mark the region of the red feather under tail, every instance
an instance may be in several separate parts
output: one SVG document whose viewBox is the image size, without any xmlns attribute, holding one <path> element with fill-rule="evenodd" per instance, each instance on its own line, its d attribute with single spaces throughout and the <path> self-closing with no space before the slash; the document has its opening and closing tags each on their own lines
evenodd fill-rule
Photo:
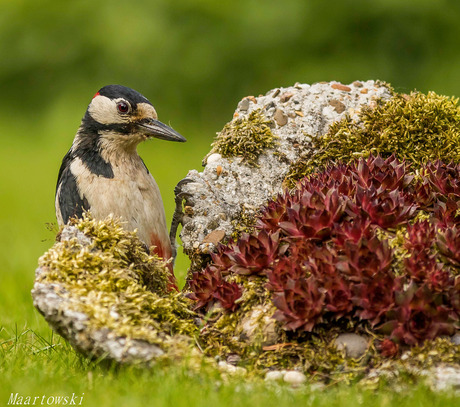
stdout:
<svg viewBox="0 0 460 407">
<path fill-rule="evenodd" d="M 169 260 L 172 256 L 172 252 L 169 240 L 166 244 L 159 239 L 157 235 L 153 234 L 151 236 L 151 246 L 154 246 L 153 251 L 157 255 L 165 260 Z M 168 287 L 170 291 L 179 291 L 176 278 L 174 274 L 172 261 L 167 265 L 170 272 L 169 279 L 169 283 Z"/>
</svg>

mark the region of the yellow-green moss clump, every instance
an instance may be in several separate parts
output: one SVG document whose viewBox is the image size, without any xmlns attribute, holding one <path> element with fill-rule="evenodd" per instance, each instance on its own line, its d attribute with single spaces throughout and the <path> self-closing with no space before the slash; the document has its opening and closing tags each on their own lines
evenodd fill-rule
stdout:
<svg viewBox="0 0 460 407">
<path fill-rule="evenodd" d="M 43 271 L 38 278 L 39 283 L 57 283 L 67 290 L 74 310 L 85 314 L 89 317 L 88 330 L 95 330 L 105 328 L 111 330 L 114 334 L 129 339 L 143 340 L 156 345 L 167 351 L 169 346 L 175 344 L 174 335 L 193 336 L 198 330 L 193 322 L 194 312 L 190 310 L 189 301 L 180 293 L 168 291 L 168 280 L 169 272 L 164 261 L 157 257 L 149 255 L 135 233 L 123 230 L 119 222 L 109 218 L 103 221 L 97 221 L 86 215 L 83 219 L 74 221 L 73 225 L 92 240 L 88 245 L 78 243 L 76 238 L 58 242 L 40 258 L 39 264 Z"/>
<path fill-rule="evenodd" d="M 430 92 L 426 95 L 418 92 L 413 92 L 409 95 L 403 94 L 395 94 L 388 102 L 378 101 L 376 108 L 364 107 L 358 115 L 358 120 L 353 120 L 347 116 L 342 120 L 333 124 L 325 136 L 313 139 L 313 147 L 316 152 L 305 155 L 293 164 L 285 180 L 286 187 L 292 188 L 298 180 L 320 168 L 332 163 L 343 162 L 347 163 L 359 157 L 367 157 L 371 154 L 380 155 L 385 158 L 395 154 L 400 161 L 404 159 L 413 164 L 413 168 L 418 168 L 424 163 L 438 159 L 448 162 L 460 162 L 460 109 L 457 99 L 440 95 Z"/>
<path fill-rule="evenodd" d="M 276 137 L 272 132 L 270 127 L 274 123 L 265 117 L 261 110 L 259 109 L 253 111 L 247 116 L 237 118 L 226 124 L 221 132 L 217 136 L 212 145 L 212 149 L 210 153 L 218 153 L 227 158 L 234 157 L 243 157 L 246 162 L 250 165 L 257 166 L 257 160 L 261 153 L 266 149 L 275 147 Z"/>
</svg>

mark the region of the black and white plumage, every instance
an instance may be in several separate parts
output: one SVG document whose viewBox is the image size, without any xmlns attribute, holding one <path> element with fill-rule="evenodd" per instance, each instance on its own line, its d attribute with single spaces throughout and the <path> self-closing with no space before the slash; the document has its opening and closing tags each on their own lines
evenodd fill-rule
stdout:
<svg viewBox="0 0 460 407">
<path fill-rule="evenodd" d="M 166 259 L 170 258 L 173 253 L 168 234 L 163 204 L 158 186 L 137 152 L 137 144 L 152 137 L 166 140 L 184 142 L 185 138 L 171 128 L 158 121 L 156 111 L 148 99 L 132 89 L 118 85 L 110 85 L 104 87 L 97 92 L 89 105 L 70 149 L 64 158 L 59 172 L 55 199 L 56 215 L 59 225 L 66 224 L 71 217 L 81 217 L 84 211 L 90 211 L 93 217 L 101 220 L 111 214 L 122 219 L 124 227 L 128 230 L 137 229 L 139 238 L 149 246 L 155 246 L 157 254 Z"/>
</svg>

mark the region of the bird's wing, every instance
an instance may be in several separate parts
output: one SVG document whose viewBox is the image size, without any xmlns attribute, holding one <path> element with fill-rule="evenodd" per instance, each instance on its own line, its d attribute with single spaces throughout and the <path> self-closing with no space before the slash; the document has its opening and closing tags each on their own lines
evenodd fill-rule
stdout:
<svg viewBox="0 0 460 407">
<path fill-rule="evenodd" d="M 83 211 L 90 209 L 90 206 L 85 196 L 80 194 L 77 184 L 76 178 L 72 172 L 70 166 L 74 158 L 69 151 L 64 158 L 59 172 L 57 185 L 56 188 L 56 211 L 57 219 L 61 217 L 64 224 L 66 224 L 71 217 L 75 216 L 79 218 L 82 217 Z M 60 217 L 58 212 L 60 212 Z"/>
</svg>

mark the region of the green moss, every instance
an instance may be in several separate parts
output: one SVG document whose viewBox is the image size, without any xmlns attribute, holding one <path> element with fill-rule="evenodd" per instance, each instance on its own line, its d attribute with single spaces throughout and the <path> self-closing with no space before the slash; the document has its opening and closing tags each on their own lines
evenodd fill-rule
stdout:
<svg viewBox="0 0 460 407">
<path fill-rule="evenodd" d="M 313 146 L 315 153 L 310 152 L 293 164 L 285 180 L 286 187 L 292 188 L 299 179 L 332 162 L 349 162 L 360 157 L 368 157 L 371 153 L 375 155 L 379 154 L 385 157 L 395 154 L 400 160 L 405 159 L 413 164 L 413 168 L 418 168 L 424 163 L 438 159 L 448 161 L 460 162 L 460 108 L 458 104 L 458 99 L 441 96 L 429 91 L 427 95 L 417 92 L 413 92 L 409 95 L 395 94 L 388 102 L 378 101 L 376 108 L 364 107 L 355 122 L 348 116 L 342 120 L 331 125 L 329 131 L 322 137 L 313 138 Z"/>
<path fill-rule="evenodd" d="M 405 275 L 404 269 L 405 271 L 404 259 L 410 257 L 410 254 L 404 246 L 407 238 L 407 225 L 400 225 L 397 230 L 393 231 L 387 230 L 380 228 L 376 228 L 376 233 L 379 240 L 383 241 L 387 241 L 389 246 L 392 250 L 393 254 L 392 265 L 392 269 L 396 275 Z"/>
<path fill-rule="evenodd" d="M 228 282 L 235 282 L 244 286 L 243 294 L 239 301 L 240 305 L 235 312 L 226 312 L 222 309 L 218 308 L 213 310 L 208 317 L 208 326 L 202 337 L 203 341 L 206 345 L 205 354 L 212 356 L 224 355 L 234 353 L 240 355 L 243 359 L 254 356 L 262 351 L 263 333 L 263 324 L 258 324 L 251 338 L 243 338 L 241 325 L 258 305 L 266 305 L 271 303 L 269 291 L 265 289 L 266 280 L 262 277 L 256 276 L 249 278 L 245 276 L 233 275 L 228 278 Z"/>
<path fill-rule="evenodd" d="M 266 149 L 275 147 L 276 138 L 269 127 L 274 123 L 266 118 L 260 109 L 251 112 L 248 116 L 238 117 L 226 124 L 221 132 L 217 136 L 212 145 L 212 149 L 210 153 L 219 153 L 224 157 L 243 157 L 248 164 L 253 166 L 257 166 L 257 160 L 260 154 Z"/>
<path fill-rule="evenodd" d="M 40 258 L 39 263 L 44 271 L 40 276 L 39 281 L 45 283 L 58 283 L 66 289 L 75 310 L 82 312 L 89 317 L 88 330 L 95 330 L 107 327 L 117 335 L 131 339 L 143 340 L 161 346 L 165 351 L 183 341 L 183 335 L 191 337 L 197 332 L 189 302 L 181 293 L 169 292 L 167 288 L 169 272 L 165 262 L 156 256 L 149 255 L 135 233 L 123 230 L 118 222 L 111 218 L 101 221 L 97 221 L 86 215 L 82 220 L 75 220 L 74 225 L 87 236 L 92 239 L 89 245 L 79 244 L 76 239 L 58 242 Z"/>
<path fill-rule="evenodd" d="M 241 210 L 235 219 L 231 220 L 233 231 L 231 237 L 235 242 L 239 239 L 244 232 L 249 234 L 253 232 L 255 228 L 255 226 L 257 219 L 257 214 L 253 210 L 249 210 L 242 204 Z"/>
<path fill-rule="evenodd" d="M 442 364 L 460 364 L 460 346 L 452 343 L 450 339 L 446 338 L 437 338 L 432 341 L 427 341 L 421 346 L 414 347 L 407 353 L 407 357 L 403 358 L 402 364 L 408 366 L 417 367 L 421 369 L 425 369 Z"/>
</svg>

